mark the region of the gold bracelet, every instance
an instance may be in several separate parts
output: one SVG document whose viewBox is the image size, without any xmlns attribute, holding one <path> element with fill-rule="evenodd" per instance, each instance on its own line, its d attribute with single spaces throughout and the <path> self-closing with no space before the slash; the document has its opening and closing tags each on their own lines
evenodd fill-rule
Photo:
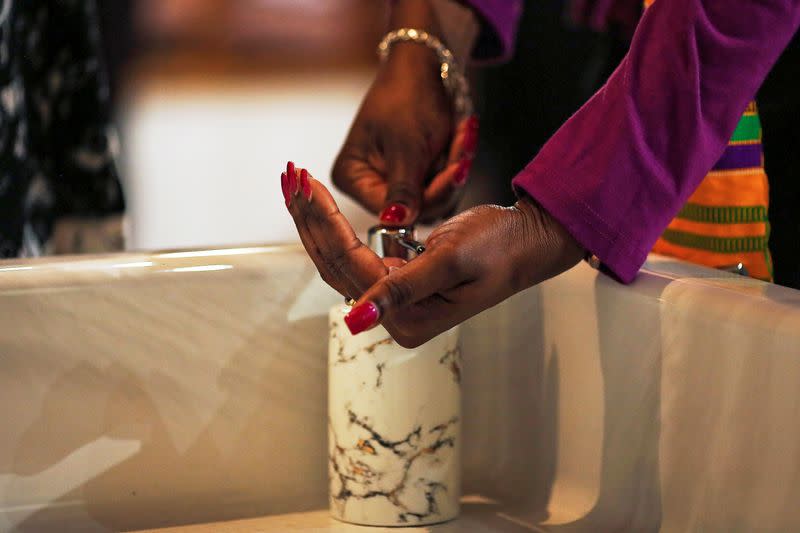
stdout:
<svg viewBox="0 0 800 533">
<path fill-rule="evenodd" d="M 451 51 L 435 36 L 425 31 L 412 28 L 400 28 L 386 34 L 379 44 L 377 50 L 382 62 L 387 59 L 392 45 L 397 42 L 412 42 L 425 45 L 435 52 L 440 63 L 440 76 L 446 88 L 452 99 L 456 114 L 460 117 L 465 117 L 473 114 L 473 106 L 468 83 L 462 70 L 456 61 Z"/>
</svg>

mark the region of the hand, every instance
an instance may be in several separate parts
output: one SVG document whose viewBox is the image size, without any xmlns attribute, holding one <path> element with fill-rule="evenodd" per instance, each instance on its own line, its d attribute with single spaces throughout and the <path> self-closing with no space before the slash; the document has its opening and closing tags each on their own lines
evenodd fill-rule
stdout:
<svg viewBox="0 0 800 533">
<path fill-rule="evenodd" d="M 384 261 L 358 239 L 352 227 L 339 210 L 329 191 L 304 169 L 296 168 L 293 162 L 288 162 L 286 172 L 281 173 L 281 186 L 287 207 L 294 220 L 300 239 L 324 281 L 347 298 L 357 298 L 373 283 L 387 274 L 390 266 L 399 266 L 403 262 L 388 259 Z"/>
<path fill-rule="evenodd" d="M 426 242 L 426 252 L 405 264 L 392 264 L 383 261 L 359 240 L 324 186 L 300 171 L 298 180 L 308 185 L 292 187 L 291 180 L 283 180 L 285 195 L 303 243 L 324 279 L 343 294 L 359 299 L 345 320 L 354 335 L 382 324 L 403 347 L 415 347 L 514 294 L 569 269 L 584 257 L 581 248 L 568 232 L 534 201 L 524 198 L 511 208 L 486 205 L 471 209 L 447 221 L 434 231 Z M 291 193 L 299 188 L 308 191 L 303 194 Z"/>
<path fill-rule="evenodd" d="M 473 116 L 456 124 L 451 102 L 440 77 L 440 66 L 434 52 L 423 45 L 414 43 L 398 43 L 393 46 L 388 59 L 381 67 L 359 110 L 333 168 L 332 179 L 335 185 L 367 209 L 379 215 L 384 224 L 402 226 L 418 221 L 429 222 L 453 213 L 469 172 L 478 140 L 478 120 Z M 405 22 L 414 27 L 427 28 L 433 33 L 439 35 L 433 15 L 427 12 L 423 1 L 396 16 L 406 16 L 393 22 L 397 28 Z M 399 2 L 394 9 L 399 12 L 405 4 Z"/>
</svg>

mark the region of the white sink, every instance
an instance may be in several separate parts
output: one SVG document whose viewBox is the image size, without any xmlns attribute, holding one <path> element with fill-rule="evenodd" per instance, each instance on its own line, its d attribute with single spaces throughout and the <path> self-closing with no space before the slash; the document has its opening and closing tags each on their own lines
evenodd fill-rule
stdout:
<svg viewBox="0 0 800 533">
<path fill-rule="evenodd" d="M 326 312 L 340 298 L 324 286 L 301 248 L 291 246 L 0 262 L 0 530 L 47 532 L 134 530 L 320 510 L 326 508 Z M 617 531 L 739 531 L 782 532 L 800 530 L 800 385 L 800 292 L 653 257 L 633 286 L 619 285 L 584 265 L 518 296 L 469 322 L 463 332 L 464 374 L 464 493 L 481 495 L 447 531 L 506 531 L 592 532 Z"/>
</svg>

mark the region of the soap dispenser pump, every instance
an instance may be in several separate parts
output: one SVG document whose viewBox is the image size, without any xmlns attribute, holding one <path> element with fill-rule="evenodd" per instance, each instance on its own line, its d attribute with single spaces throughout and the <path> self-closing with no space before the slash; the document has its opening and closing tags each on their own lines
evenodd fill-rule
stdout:
<svg viewBox="0 0 800 533">
<path fill-rule="evenodd" d="M 328 371 L 329 381 L 329 457 L 330 509 L 333 517 L 349 523 L 372 526 L 414 526 L 434 524 L 456 518 L 459 512 L 460 482 L 460 397 L 461 363 L 457 326 L 415 349 L 405 349 L 396 343 L 382 325 L 355 336 L 350 333 L 343 320 L 350 309 L 346 304 L 331 309 L 329 316 L 330 329 Z M 377 226 L 369 230 L 368 244 L 379 256 L 411 259 L 424 252 L 424 246 L 416 240 L 414 229 Z"/>
</svg>

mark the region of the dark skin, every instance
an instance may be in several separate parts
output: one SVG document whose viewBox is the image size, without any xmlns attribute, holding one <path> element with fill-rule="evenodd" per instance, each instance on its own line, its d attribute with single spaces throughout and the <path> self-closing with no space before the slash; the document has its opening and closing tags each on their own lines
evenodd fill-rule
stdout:
<svg viewBox="0 0 800 533">
<path fill-rule="evenodd" d="M 302 242 L 324 280 L 341 294 L 358 300 L 349 316 L 368 308 L 369 320 L 357 329 L 364 330 L 382 324 L 402 347 L 415 347 L 512 295 L 574 266 L 585 253 L 568 232 L 531 198 L 523 197 L 512 207 L 478 206 L 443 222 L 429 237 L 424 254 L 408 262 L 377 257 L 357 236 L 324 185 L 291 163 L 282 177 L 282 189 Z M 438 219 L 451 213 L 457 202 L 477 144 L 477 123 L 467 118 L 457 123 L 439 74 L 439 65 L 435 54 L 423 44 L 396 43 L 363 102 L 335 164 L 332 178 L 336 186 L 377 215 L 390 205 L 404 205 L 405 216 L 392 224 L 403 225 Z M 442 36 L 429 0 L 396 0 L 393 4 L 391 28 L 412 27 Z"/>
<path fill-rule="evenodd" d="M 382 65 L 357 114 L 332 170 L 332 181 L 338 188 L 375 214 L 381 214 L 388 206 L 400 204 L 405 207 L 406 216 L 398 220 L 384 221 L 391 225 L 409 225 L 418 221 L 430 222 L 451 214 L 456 207 L 477 143 L 477 121 L 469 116 L 459 120 L 454 116 L 450 97 L 446 92 L 440 76 L 440 65 L 434 52 L 422 44 L 398 43 L 392 47 L 388 60 Z M 426 30 L 435 35 L 442 36 L 434 11 L 427 0 L 400 0 L 394 4 L 390 24 L 392 28 L 411 27 Z"/>
<path fill-rule="evenodd" d="M 381 259 L 359 239 L 324 185 L 294 166 L 282 178 L 284 195 L 304 246 L 324 280 L 344 296 L 359 298 L 354 308 L 367 304 L 374 305 L 380 313 L 371 327 L 382 324 L 402 347 L 413 348 L 518 292 L 571 268 L 584 256 L 583 250 L 568 232 L 531 199 L 523 197 L 515 206 L 506 208 L 490 205 L 476 207 L 447 220 L 432 233 L 426 242 L 427 251 L 407 263 L 396 259 Z"/>
</svg>

